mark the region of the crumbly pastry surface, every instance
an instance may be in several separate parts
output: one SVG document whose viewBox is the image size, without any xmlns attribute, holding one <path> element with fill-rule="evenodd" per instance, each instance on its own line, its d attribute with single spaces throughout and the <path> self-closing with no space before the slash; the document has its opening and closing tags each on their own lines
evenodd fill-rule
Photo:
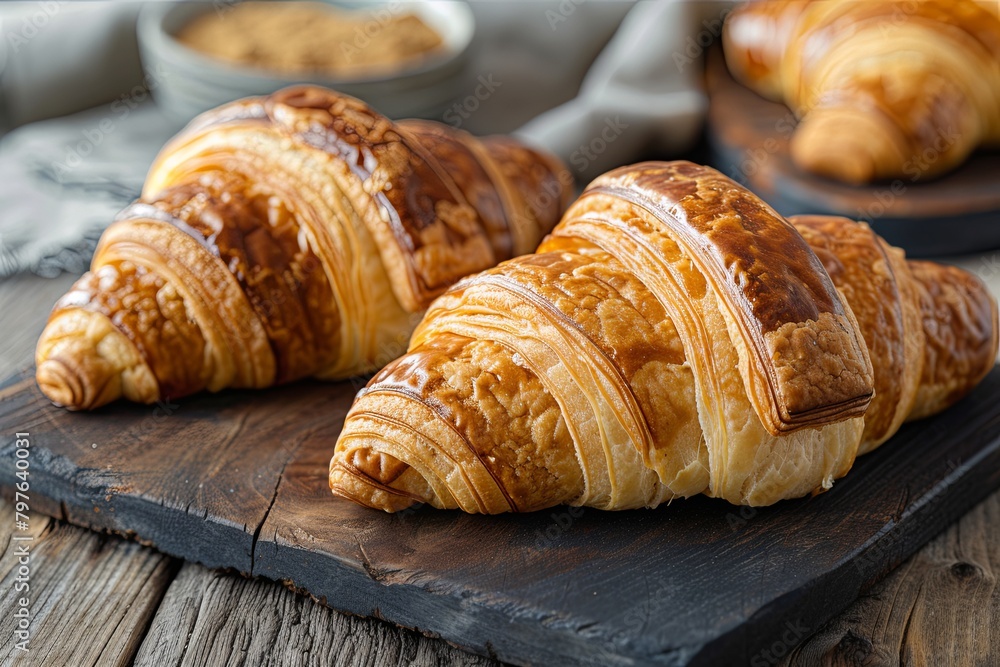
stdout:
<svg viewBox="0 0 1000 667">
<path fill-rule="evenodd" d="M 78 409 L 91 409 L 122 396 L 144 402 L 230 387 L 263 387 L 308 376 L 336 379 L 374 370 L 402 353 L 421 310 L 459 278 L 531 249 L 556 222 L 569 196 L 564 169 L 554 158 L 502 137 L 483 139 L 425 121 L 391 122 L 356 99 L 314 86 L 301 86 L 227 105 L 199 117 L 165 147 L 148 174 L 141 199 L 123 211 L 102 237 L 89 271 L 56 306 L 35 350 L 39 386 L 55 403 Z"/>
<path fill-rule="evenodd" d="M 738 504 L 763 505 L 824 490 L 849 470 L 857 455 L 883 444 L 905 420 L 940 411 L 968 392 L 992 367 L 997 347 L 997 304 L 977 278 L 949 267 L 907 260 L 864 225 L 841 218 L 813 216 L 784 220 L 749 192 L 713 170 L 684 162 L 635 164 L 604 175 L 588 187 L 537 251 L 462 280 L 433 303 L 411 339 L 409 352 L 375 376 L 350 410 L 331 462 L 330 481 L 334 493 L 391 512 L 419 503 L 483 513 L 536 510 L 564 503 L 616 510 L 651 506 L 702 492 Z"/>
<path fill-rule="evenodd" d="M 728 67 L 738 79 L 762 95 L 788 104 L 800 119 L 791 141 L 792 157 L 801 168 L 846 182 L 860 184 L 882 179 L 903 178 L 909 181 L 941 174 L 958 166 L 979 146 L 1000 144 L 1000 3 L 963 0 L 765 0 L 746 4 L 730 13 L 723 35 Z"/>
</svg>

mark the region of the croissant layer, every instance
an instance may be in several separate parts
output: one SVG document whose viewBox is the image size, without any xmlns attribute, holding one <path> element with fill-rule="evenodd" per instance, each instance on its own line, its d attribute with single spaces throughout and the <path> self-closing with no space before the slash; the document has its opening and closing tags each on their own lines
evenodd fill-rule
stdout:
<svg viewBox="0 0 1000 667">
<path fill-rule="evenodd" d="M 227 105 L 198 117 L 163 149 L 148 174 L 141 199 L 123 211 L 103 235 L 89 271 L 56 306 L 36 350 L 38 384 L 54 403 L 85 410 L 121 397 L 144 402 L 228 387 L 264 387 L 305 377 L 342 378 L 374 370 L 401 354 L 423 308 L 461 277 L 532 249 L 557 220 L 569 197 L 567 173 L 555 158 L 503 137 L 481 139 L 431 121 L 390 121 L 358 100 L 315 86 L 300 86 Z"/>
<path fill-rule="evenodd" d="M 736 503 L 762 505 L 827 489 L 850 469 L 857 455 L 883 444 L 905 420 L 942 410 L 972 389 L 992 366 L 997 346 L 997 305 L 980 281 L 954 268 L 909 261 L 862 224 L 835 217 L 803 216 L 786 221 L 749 192 L 713 170 L 684 162 L 635 164 L 604 175 L 591 184 L 537 251 L 462 280 L 433 303 L 412 336 L 408 353 L 385 368 L 357 395 L 331 460 L 330 481 L 334 493 L 391 512 L 418 502 L 472 512 L 530 511 L 565 503 L 613 510 L 654 506 L 671 499 L 703 493 Z"/>
</svg>

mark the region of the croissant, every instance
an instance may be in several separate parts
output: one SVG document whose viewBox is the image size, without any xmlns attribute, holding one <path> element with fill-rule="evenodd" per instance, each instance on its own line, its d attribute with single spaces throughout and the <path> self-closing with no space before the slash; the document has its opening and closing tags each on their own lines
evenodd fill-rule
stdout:
<svg viewBox="0 0 1000 667">
<path fill-rule="evenodd" d="M 89 270 L 56 305 L 36 348 L 37 384 L 53 402 L 75 409 L 90 409 L 121 397 L 145 403 L 228 387 L 264 387 L 309 376 L 333 380 L 371 371 L 400 355 L 422 309 L 459 278 L 534 249 L 568 203 L 572 178 L 555 158 L 503 137 L 481 138 L 429 121 L 392 122 L 356 99 L 317 87 L 303 86 L 229 104 L 198 117 L 163 149 L 148 174 L 141 199 L 124 210 L 102 236 Z"/>
<path fill-rule="evenodd" d="M 902 251 L 887 245 L 866 225 L 835 217 L 799 217 L 787 222 L 750 192 L 714 170 L 685 162 L 639 164 L 609 172 L 589 185 L 537 251 L 461 281 L 433 303 L 412 337 L 408 353 L 376 374 L 351 407 L 331 461 L 329 482 L 334 493 L 374 508 L 395 512 L 416 503 L 483 513 L 536 510 L 564 503 L 613 510 L 646 507 L 701 493 L 739 504 L 760 505 L 824 490 L 850 469 L 856 456 L 883 444 L 904 421 L 938 412 L 964 396 L 993 366 L 998 343 L 997 304 L 977 278 L 956 268 L 906 260 Z"/>
<path fill-rule="evenodd" d="M 730 13 L 724 29 L 724 48 L 729 69 L 740 81 L 764 96 L 787 103 L 800 119 L 791 140 L 791 157 L 800 168 L 848 183 L 862 184 L 881 179 L 904 178 L 911 181 L 944 173 L 961 164 L 978 146 L 1000 144 L 1000 3 L 955 0 L 765 0 L 744 5 Z"/>
</svg>

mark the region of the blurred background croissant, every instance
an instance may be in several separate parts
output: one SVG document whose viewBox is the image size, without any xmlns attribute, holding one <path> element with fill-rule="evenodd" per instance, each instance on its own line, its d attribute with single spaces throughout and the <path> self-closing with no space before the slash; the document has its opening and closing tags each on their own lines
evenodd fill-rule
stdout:
<svg viewBox="0 0 1000 667">
<path fill-rule="evenodd" d="M 762 95 L 787 103 L 801 120 L 792 140 L 792 155 L 800 168 L 850 183 L 862 184 L 881 179 L 912 176 L 931 177 L 954 169 L 981 145 L 1000 145 L 1000 3 L 969 0 L 856 1 L 852 0 L 767 0 L 738 7 L 729 17 L 724 35 L 728 66 L 741 81 Z M 936 156 L 923 169 L 920 158 L 928 151 Z"/>
</svg>

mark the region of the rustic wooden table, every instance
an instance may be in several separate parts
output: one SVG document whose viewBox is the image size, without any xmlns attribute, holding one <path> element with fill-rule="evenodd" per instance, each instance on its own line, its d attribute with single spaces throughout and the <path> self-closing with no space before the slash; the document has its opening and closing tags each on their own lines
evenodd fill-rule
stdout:
<svg viewBox="0 0 1000 667">
<path fill-rule="evenodd" d="M 182 562 L 124 538 L 94 533 L 36 513 L 30 523 L 34 539 L 30 584 L 32 607 L 30 653 L 21 654 L 12 640 L 19 593 L 15 588 L 18 563 L 12 538 L 13 518 L 1 520 L 0 593 L 0 663 L 34 665 L 220 665 L 224 664 L 351 665 L 484 665 L 497 663 L 378 620 L 345 616 L 271 581 L 255 580 Z M 786 656 L 787 647 L 777 647 L 771 665 L 783 657 L 785 665 L 1000 666 L 1000 495 L 998 491 L 926 546 L 855 603 Z M 30 370 L 34 345 L 51 305 L 75 279 L 65 274 L 55 280 L 23 275 L 0 282 L 0 312 L 4 321 L 0 345 L 0 377 Z M 1000 295 L 1000 255 L 999 251 L 956 261 L 988 280 L 995 294 Z M 8 501 L 0 501 L 0 517 L 13 517 L 14 509 Z M 3 437 L 13 437 L 17 424 L 3 424 Z"/>
</svg>

